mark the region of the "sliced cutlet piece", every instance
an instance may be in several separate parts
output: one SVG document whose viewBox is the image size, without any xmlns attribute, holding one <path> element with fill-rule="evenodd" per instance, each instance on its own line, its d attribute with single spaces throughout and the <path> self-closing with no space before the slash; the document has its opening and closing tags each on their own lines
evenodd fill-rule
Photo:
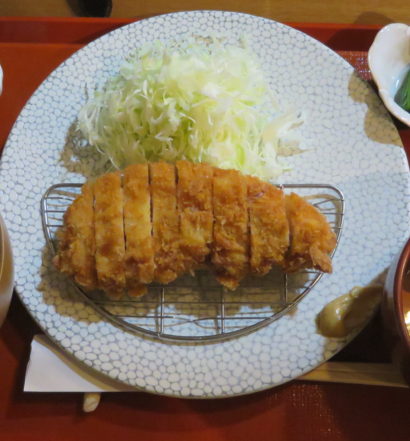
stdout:
<svg viewBox="0 0 410 441">
<path fill-rule="evenodd" d="M 179 247 L 180 240 L 179 227 L 179 218 L 177 209 L 176 190 L 176 175 L 174 165 L 168 164 L 164 162 L 150 163 L 150 180 L 152 204 L 152 219 L 155 269 L 154 276 L 154 280 L 160 283 L 166 284 L 176 279 L 183 271 L 183 261 Z"/>
<path fill-rule="evenodd" d="M 88 291 L 97 288 L 97 280 L 95 264 L 94 212 L 94 201 L 92 187 L 88 184 L 83 184 L 81 193 L 68 208 L 64 216 L 64 227 L 58 234 L 60 244 L 58 253 L 53 261 L 56 266 L 61 272 L 74 277 L 75 282 Z"/>
<path fill-rule="evenodd" d="M 332 272 L 332 263 L 329 255 L 334 249 L 336 245 L 336 237 L 329 224 L 325 216 L 317 209 L 295 193 L 291 193 L 290 195 L 286 195 L 286 208 L 288 220 L 290 228 L 290 246 L 285 258 L 284 267 L 286 271 L 291 272 L 304 268 L 315 268 L 324 272 Z"/>
<path fill-rule="evenodd" d="M 123 176 L 124 208 L 125 255 L 125 274 L 127 287 L 129 295 L 134 296 L 141 295 L 146 292 L 145 284 L 151 283 L 154 276 L 154 256 L 152 236 L 151 211 L 151 200 L 149 182 L 149 173 L 148 164 L 135 164 L 125 168 Z"/>
<path fill-rule="evenodd" d="M 185 271 L 190 272 L 194 271 L 206 258 L 210 252 L 210 245 L 212 241 L 213 218 L 212 203 L 212 184 L 213 168 L 207 164 L 196 164 L 186 161 L 179 161 L 176 163 L 177 173 L 177 201 L 180 220 L 181 247 L 181 251 L 184 261 Z"/>
<path fill-rule="evenodd" d="M 271 184 L 254 177 L 248 176 L 247 179 L 250 234 L 250 265 L 252 273 L 262 276 L 268 273 L 274 264 L 283 264 L 285 254 L 289 246 L 289 228 L 286 214 L 284 193 L 279 189 Z"/>
<path fill-rule="evenodd" d="M 248 222 L 247 191 L 246 179 L 240 173 L 235 170 L 230 170 L 214 169 L 213 186 L 213 206 L 214 218 L 212 262 L 216 271 L 217 280 L 224 286 L 232 290 L 236 289 L 241 279 L 247 274 L 249 265 L 249 245 Z"/>
<path fill-rule="evenodd" d="M 96 266 L 99 285 L 111 298 L 118 298 L 122 295 L 126 285 L 124 266 L 125 248 L 123 221 L 123 193 L 121 185 L 121 175 L 118 173 L 109 173 L 100 177 L 94 182 L 95 214 Z"/>
</svg>

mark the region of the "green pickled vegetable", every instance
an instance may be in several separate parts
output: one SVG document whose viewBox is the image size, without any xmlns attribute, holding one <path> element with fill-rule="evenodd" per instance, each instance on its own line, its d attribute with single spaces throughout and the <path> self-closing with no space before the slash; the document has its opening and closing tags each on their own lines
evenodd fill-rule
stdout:
<svg viewBox="0 0 410 441">
<path fill-rule="evenodd" d="M 410 70 L 409 70 L 406 75 L 402 83 L 395 96 L 395 100 L 397 104 L 407 111 L 410 112 Z"/>
</svg>

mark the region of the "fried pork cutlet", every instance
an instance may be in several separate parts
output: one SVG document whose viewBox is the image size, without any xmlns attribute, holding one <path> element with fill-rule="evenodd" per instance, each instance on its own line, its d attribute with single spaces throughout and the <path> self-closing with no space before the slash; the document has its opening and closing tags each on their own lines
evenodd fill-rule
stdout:
<svg viewBox="0 0 410 441">
<path fill-rule="evenodd" d="M 286 214 L 284 193 L 276 187 L 257 178 L 248 176 L 247 178 L 249 221 L 250 231 L 250 265 L 252 273 L 263 276 L 271 270 L 273 264 L 282 265 L 283 263 L 285 254 L 289 246 L 289 228 Z"/>
<path fill-rule="evenodd" d="M 213 218 L 212 205 L 212 185 L 213 167 L 206 164 L 196 164 L 186 161 L 179 161 L 176 163 L 177 173 L 177 199 L 180 222 L 180 228 L 181 240 L 180 247 L 183 258 L 186 271 L 194 271 L 198 265 L 202 263 L 210 252 L 210 245 L 212 241 Z"/>
<path fill-rule="evenodd" d="M 203 263 L 215 272 L 217 280 L 225 287 L 233 291 L 247 274 L 266 275 L 273 265 L 279 265 L 286 273 L 305 268 L 313 268 L 330 273 L 332 269 L 330 254 L 336 246 L 336 237 L 325 217 L 303 198 L 293 193 L 287 196 L 277 187 L 253 177 L 245 176 L 237 171 L 220 169 L 203 164 L 194 164 L 180 160 L 176 166 L 162 162 L 145 165 L 133 165 L 124 170 L 122 180 L 120 173 L 109 173 L 100 177 L 92 184 L 85 184 L 81 193 L 65 213 L 63 230 L 58 235 L 60 243 L 55 265 L 63 272 L 74 277 L 75 281 L 88 291 L 98 287 L 114 298 L 118 298 L 127 290 L 130 295 L 139 295 L 145 292 L 145 286 L 151 282 L 170 283 L 183 273 L 192 273 Z"/>
<path fill-rule="evenodd" d="M 149 284 L 153 281 L 154 273 L 154 255 L 152 238 L 151 211 L 151 198 L 149 184 L 149 173 L 148 164 L 136 164 L 128 167 L 124 170 L 123 179 L 124 205 L 125 258 L 125 274 L 128 291 L 131 296 L 140 295 L 146 292 L 145 284 Z"/>
<path fill-rule="evenodd" d="M 247 190 L 246 181 L 240 173 L 234 170 L 225 170 L 215 168 L 213 182 L 213 203 L 214 217 L 213 248 L 211 260 L 216 272 L 217 280 L 224 286 L 232 290 L 236 289 L 241 279 L 247 274 L 249 261 L 248 213 L 247 200 Z"/>
<path fill-rule="evenodd" d="M 285 271 L 289 272 L 293 272 L 303 268 L 315 268 L 324 272 L 332 272 L 332 267 L 331 260 L 329 255 L 336 246 L 336 237 L 324 215 L 320 213 L 317 209 L 295 193 L 286 196 L 286 209 L 290 230 L 290 246 L 286 255 L 284 266 Z"/>
<path fill-rule="evenodd" d="M 120 297 L 126 285 L 124 266 L 125 248 L 123 221 L 123 193 L 121 185 L 121 175 L 118 173 L 109 173 L 100 177 L 95 181 L 93 186 L 94 190 L 95 230 L 96 251 L 95 256 L 97 273 L 99 285 L 108 295 L 114 298 Z"/>
<path fill-rule="evenodd" d="M 180 240 L 179 229 L 179 218 L 177 209 L 176 190 L 176 179 L 175 168 L 173 165 L 162 162 L 150 163 L 150 178 L 152 205 L 152 217 L 153 233 L 154 255 L 155 271 L 154 275 L 155 281 L 166 284 L 176 279 L 183 271 L 184 267 L 183 262 L 183 258 L 180 253 L 179 244 Z"/>
<path fill-rule="evenodd" d="M 97 279 L 95 265 L 94 213 L 92 185 L 84 184 L 82 188 L 82 192 L 68 208 L 64 216 L 64 227 L 60 232 L 58 236 L 60 240 L 60 250 L 54 259 L 54 263 L 61 272 L 74 277 L 74 280 L 86 290 L 92 290 L 96 288 L 97 284 Z"/>
</svg>

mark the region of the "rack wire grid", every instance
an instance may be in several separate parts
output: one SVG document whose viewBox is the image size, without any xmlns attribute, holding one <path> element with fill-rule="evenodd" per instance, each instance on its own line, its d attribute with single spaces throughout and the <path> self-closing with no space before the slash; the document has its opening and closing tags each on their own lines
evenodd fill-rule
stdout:
<svg viewBox="0 0 410 441">
<path fill-rule="evenodd" d="M 209 271 L 199 269 L 194 276 L 187 275 L 166 286 L 155 284 L 150 285 L 147 294 L 141 297 L 134 298 L 126 296 L 118 300 L 108 299 L 102 291 L 87 292 L 72 282 L 83 299 L 90 304 L 104 317 L 125 330 L 162 340 L 178 342 L 197 342 L 223 340 L 250 332 L 269 324 L 290 312 L 303 297 L 307 295 L 321 278 L 323 273 L 313 270 L 303 270 L 293 274 L 286 274 L 278 269 L 274 269 L 264 277 L 248 277 L 243 280 L 239 288 L 234 292 L 227 291 L 220 286 Z M 63 224 L 63 217 L 66 210 L 80 192 L 82 184 L 55 184 L 48 189 L 41 200 L 41 213 L 43 229 L 48 245 L 55 255 L 57 247 L 56 232 Z M 344 198 L 342 192 L 334 186 L 323 184 L 287 184 L 279 186 L 286 192 L 293 191 L 304 197 L 326 216 L 336 235 L 338 245 L 342 229 L 344 212 Z"/>
</svg>

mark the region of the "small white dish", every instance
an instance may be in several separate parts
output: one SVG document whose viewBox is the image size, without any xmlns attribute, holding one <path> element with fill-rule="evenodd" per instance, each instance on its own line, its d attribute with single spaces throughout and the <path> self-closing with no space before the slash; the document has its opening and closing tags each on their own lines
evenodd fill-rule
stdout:
<svg viewBox="0 0 410 441">
<path fill-rule="evenodd" d="M 10 241 L 8 233 L 4 222 L 0 215 L 0 327 L 6 316 L 12 296 L 14 284 L 14 267 Z"/>
<path fill-rule="evenodd" d="M 410 26 L 400 23 L 393 23 L 382 28 L 378 33 L 368 53 L 368 62 L 371 73 L 379 91 L 380 96 L 388 110 L 398 119 L 410 127 L 410 113 L 405 110 L 396 103 L 394 99 L 396 93 L 401 84 L 402 80 L 410 67 Z"/>
</svg>

